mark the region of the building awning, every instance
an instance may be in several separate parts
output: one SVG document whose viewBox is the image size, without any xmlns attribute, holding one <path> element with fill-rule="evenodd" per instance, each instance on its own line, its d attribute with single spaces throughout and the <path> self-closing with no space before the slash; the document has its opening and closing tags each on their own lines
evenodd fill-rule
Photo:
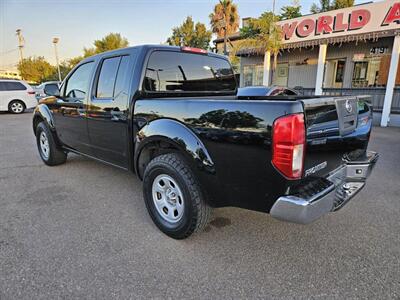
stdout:
<svg viewBox="0 0 400 300">
<path fill-rule="evenodd" d="M 379 32 L 350 35 L 342 37 L 336 37 L 317 39 L 309 41 L 298 42 L 294 43 L 290 43 L 282 45 L 282 50 L 288 49 L 287 50 L 303 48 L 313 47 L 318 46 L 321 44 L 325 44 L 338 45 L 339 47 L 344 43 L 355 42 L 355 43 L 371 41 L 375 42 L 380 38 L 393 36 L 400 35 L 400 30 L 389 30 Z M 243 56 L 264 55 L 264 48 L 244 48 L 237 51 L 236 55 L 240 57 Z"/>
</svg>

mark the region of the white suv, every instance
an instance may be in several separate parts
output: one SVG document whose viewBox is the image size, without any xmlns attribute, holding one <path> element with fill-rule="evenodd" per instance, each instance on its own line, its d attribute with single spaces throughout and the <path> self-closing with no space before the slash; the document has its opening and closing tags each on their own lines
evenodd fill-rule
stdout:
<svg viewBox="0 0 400 300">
<path fill-rule="evenodd" d="M 8 111 L 12 113 L 18 114 L 23 113 L 27 109 L 35 107 L 37 105 L 37 101 L 35 96 L 35 92 L 31 86 L 25 82 L 20 80 L 16 80 L 0 79 L 0 111 Z"/>
</svg>

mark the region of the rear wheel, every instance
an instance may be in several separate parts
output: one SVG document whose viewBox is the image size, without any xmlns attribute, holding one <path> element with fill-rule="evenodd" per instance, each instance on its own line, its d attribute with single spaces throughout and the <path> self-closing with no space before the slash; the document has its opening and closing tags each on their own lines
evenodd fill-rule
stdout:
<svg viewBox="0 0 400 300">
<path fill-rule="evenodd" d="M 26 108 L 24 103 L 22 101 L 18 100 L 14 100 L 10 102 L 9 107 L 9 112 L 16 114 L 20 114 L 24 112 Z"/>
<path fill-rule="evenodd" d="M 67 154 L 62 150 L 58 148 L 54 140 L 53 134 L 50 131 L 44 122 L 40 122 L 36 129 L 36 135 L 37 145 L 40 156 L 44 163 L 50 166 L 53 166 L 65 163 L 67 158 Z"/>
<path fill-rule="evenodd" d="M 152 219 L 159 229 L 169 236 L 176 239 L 183 239 L 189 237 L 192 233 L 203 229 L 208 222 L 211 214 L 211 208 L 206 202 L 195 177 L 188 166 L 179 154 L 172 153 L 159 156 L 153 159 L 148 165 L 145 170 L 143 183 L 144 189 L 144 199 L 149 213 Z"/>
</svg>

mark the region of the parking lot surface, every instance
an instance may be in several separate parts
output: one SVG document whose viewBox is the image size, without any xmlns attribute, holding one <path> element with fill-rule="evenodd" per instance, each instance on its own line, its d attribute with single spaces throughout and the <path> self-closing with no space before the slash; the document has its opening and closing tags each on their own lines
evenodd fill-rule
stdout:
<svg viewBox="0 0 400 300">
<path fill-rule="evenodd" d="M 381 157 L 365 189 L 352 201 L 339 212 L 330 214 L 307 226 L 285 223 L 272 219 L 269 215 L 235 208 L 214 209 L 213 220 L 204 232 L 182 241 L 173 240 L 160 232 L 148 216 L 142 197 L 141 183 L 133 174 L 75 155 L 70 155 L 66 164 L 56 167 L 47 167 L 41 161 L 38 155 L 31 125 L 31 113 L 20 115 L 0 114 L 0 299 L 111 298 L 201 298 L 205 299 L 228 298 L 342 298 L 400 299 L 400 128 L 374 128 L 369 148 L 380 152 Z"/>
</svg>

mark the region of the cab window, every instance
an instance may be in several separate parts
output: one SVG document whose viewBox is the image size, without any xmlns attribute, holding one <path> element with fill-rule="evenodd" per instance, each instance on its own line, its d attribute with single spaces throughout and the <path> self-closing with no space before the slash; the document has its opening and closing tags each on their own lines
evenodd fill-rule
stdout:
<svg viewBox="0 0 400 300">
<path fill-rule="evenodd" d="M 128 78 L 129 72 L 128 66 L 129 60 L 129 56 L 122 56 L 120 64 L 118 70 L 117 76 L 114 89 L 114 98 L 122 98 L 127 99 L 128 96 L 126 84 L 125 84 Z"/>
<path fill-rule="evenodd" d="M 232 92 L 236 91 L 236 81 L 231 66 L 227 60 L 220 58 L 211 56 L 169 51 L 156 51 L 151 54 L 146 70 L 144 83 L 144 87 L 147 92 L 168 93 L 180 93 L 195 92 L 199 93 L 216 92 Z"/>
<path fill-rule="evenodd" d="M 78 67 L 74 72 L 68 79 L 66 84 L 64 96 L 66 101 L 71 102 L 83 102 L 88 92 L 89 88 L 89 84 L 94 64 L 94 62 L 88 62 Z"/>
<path fill-rule="evenodd" d="M 120 63 L 121 57 L 115 57 L 111 58 L 108 58 L 103 61 L 102 64 L 99 76 L 96 94 L 96 98 L 112 98 L 114 93 L 114 89 L 116 78 L 117 71 Z"/>
<path fill-rule="evenodd" d="M 97 83 L 96 93 L 95 95 L 96 99 L 112 99 L 121 97 L 126 95 L 127 93 L 125 85 L 126 79 L 128 75 L 128 70 L 129 56 L 117 56 L 119 57 L 108 58 L 103 60 L 101 67 L 99 77 Z"/>
</svg>

